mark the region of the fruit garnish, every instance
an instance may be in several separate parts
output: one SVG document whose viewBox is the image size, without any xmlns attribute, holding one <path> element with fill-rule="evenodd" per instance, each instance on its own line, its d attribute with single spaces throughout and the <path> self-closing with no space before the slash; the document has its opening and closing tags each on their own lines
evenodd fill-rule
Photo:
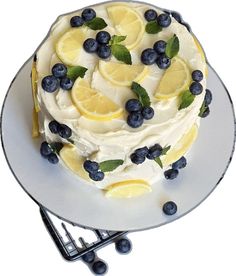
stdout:
<svg viewBox="0 0 236 276">
<path fill-rule="evenodd" d="M 192 84 L 190 86 L 189 91 L 194 95 L 198 95 L 202 93 L 203 89 L 203 87 L 201 83 L 197 82 L 192 82 Z"/>
<path fill-rule="evenodd" d="M 40 111 L 40 108 L 39 103 L 37 97 L 37 81 L 38 77 L 36 67 L 36 61 L 33 61 L 32 65 L 31 78 L 32 95 L 34 104 L 35 111 L 38 112 Z"/>
<path fill-rule="evenodd" d="M 39 132 L 39 125 L 38 118 L 38 114 L 35 109 L 36 108 L 33 108 L 32 115 L 32 138 L 36 138 L 39 137 L 40 133 Z"/>
<path fill-rule="evenodd" d="M 176 203 L 172 201 L 170 201 L 166 202 L 163 206 L 163 211 L 165 214 L 171 216 L 169 215 L 174 215 L 177 211 L 177 207 Z"/>
<path fill-rule="evenodd" d="M 154 49 L 148 48 L 144 50 L 143 50 L 141 54 L 141 62 L 146 65 L 151 65 L 155 63 L 158 57 L 158 56 L 157 52 Z"/>
<path fill-rule="evenodd" d="M 202 59 L 204 62 L 205 64 L 206 62 L 206 56 L 204 51 L 200 43 L 197 38 L 193 35 L 192 34 L 195 43 L 198 50 L 201 55 Z M 205 75 L 208 76 L 208 68 L 206 65 L 205 71 Z"/>
<path fill-rule="evenodd" d="M 173 180 L 174 179 L 178 176 L 179 172 L 177 169 L 172 169 L 174 168 L 170 169 L 169 169 L 164 172 L 164 174 L 165 178 L 169 180 Z"/>
<path fill-rule="evenodd" d="M 171 22 L 171 18 L 169 14 L 165 13 L 161 14 L 157 17 L 157 22 L 160 27 L 166 28 L 166 27 L 170 26 Z"/>
<path fill-rule="evenodd" d="M 192 77 L 193 81 L 200 82 L 202 81 L 204 76 L 203 77 L 203 73 L 199 70 L 194 70 L 192 73 Z"/>
<path fill-rule="evenodd" d="M 144 15 L 145 19 L 149 22 L 157 19 L 157 13 L 156 11 L 152 9 L 149 9 L 145 11 Z"/>
</svg>

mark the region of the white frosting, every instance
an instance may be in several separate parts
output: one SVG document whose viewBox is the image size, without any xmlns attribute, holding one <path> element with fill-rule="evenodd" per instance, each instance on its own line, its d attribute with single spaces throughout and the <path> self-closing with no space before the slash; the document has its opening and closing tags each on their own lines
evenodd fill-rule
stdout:
<svg viewBox="0 0 236 276">
<path fill-rule="evenodd" d="M 154 96 L 156 89 L 164 71 L 159 69 L 155 64 L 149 67 L 149 73 L 140 84 L 145 88 L 151 98 L 152 106 L 155 111 L 155 115 L 153 119 L 145 122 L 139 129 L 133 129 L 128 126 L 126 122 L 126 117 L 109 121 L 94 121 L 80 115 L 79 111 L 73 104 L 71 100 L 70 93 L 61 89 L 57 92 L 53 93 L 48 93 L 42 90 L 41 85 L 38 86 L 38 94 L 39 100 L 42 110 L 42 119 L 44 122 L 42 130 L 45 134 L 47 141 L 54 141 L 59 138 L 48 130 L 48 122 L 53 118 L 59 122 L 67 124 L 73 131 L 73 139 L 81 154 L 99 162 L 112 159 L 124 159 L 124 164 L 111 173 L 107 173 L 103 181 L 94 183 L 97 187 L 103 188 L 112 183 L 129 179 L 144 179 L 148 181 L 152 184 L 163 174 L 159 166 L 153 161 L 147 160 L 142 164 L 138 166 L 132 163 L 129 157 L 132 152 L 136 149 L 145 146 L 151 146 L 158 142 L 161 146 L 171 145 L 172 148 L 188 129 L 189 130 L 194 123 L 198 121 L 198 115 L 205 93 L 203 93 L 195 98 L 194 102 L 187 108 L 178 111 L 178 98 L 173 98 L 166 101 L 158 101 Z M 206 65 L 201 56 L 192 36 L 183 25 L 178 23 L 172 17 L 172 24 L 156 35 L 152 35 L 145 33 L 141 42 L 135 49 L 131 50 L 132 60 L 133 64 L 140 64 L 140 57 L 141 53 L 144 49 L 152 47 L 155 41 L 162 39 L 167 40 L 175 34 L 177 35 L 180 41 L 180 49 L 178 56 L 186 62 L 191 70 L 198 69 L 205 73 Z M 79 59 L 79 64 L 89 69 L 84 77 L 91 83 L 91 86 L 105 95 L 122 107 L 124 107 L 126 101 L 135 96 L 129 87 L 115 86 L 104 79 L 100 73 L 96 68 L 99 60 L 96 55 L 86 53 L 82 48 Z M 42 45 L 37 53 L 37 68 L 39 79 L 39 85 L 44 76 L 51 74 L 51 68 L 56 62 L 60 62 L 55 53 L 55 44 L 59 37 L 66 31 L 70 29 L 70 18 L 74 15 L 80 15 L 80 11 L 63 16 L 61 16 L 53 26 L 49 36 Z M 108 4 L 97 5 L 95 8 L 97 16 L 102 17 L 107 23 L 109 27 L 104 28 L 111 34 L 116 34 L 116 30 L 113 28 L 106 11 L 106 7 Z M 146 24 L 143 14 L 150 6 L 139 3 L 128 3 L 138 11 L 145 24 Z M 97 32 L 89 29 L 87 35 L 89 37 L 95 37 Z M 205 92 L 206 82 L 206 78 L 201 82 Z M 162 11 L 157 10 L 159 15 Z"/>
</svg>

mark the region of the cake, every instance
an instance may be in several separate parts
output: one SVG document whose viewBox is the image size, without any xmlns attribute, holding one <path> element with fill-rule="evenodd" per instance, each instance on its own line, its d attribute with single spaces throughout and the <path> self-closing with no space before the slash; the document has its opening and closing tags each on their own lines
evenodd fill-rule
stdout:
<svg viewBox="0 0 236 276">
<path fill-rule="evenodd" d="M 41 136 L 43 140 L 40 150 L 43 157 L 51 163 L 61 165 L 71 173 L 73 177 L 78 177 L 78 185 L 91 185 L 102 190 L 107 197 L 121 197 L 128 198 L 142 195 L 151 191 L 153 185 L 160 185 L 161 178 L 171 180 L 177 177 L 179 170 L 186 166 L 185 154 L 189 151 L 197 136 L 200 118 L 208 115 L 211 93 L 206 88 L 207 67 L 205 56 L 198 42 L 178 13 L 172 13 L 146 4 L 135 2 L 108 2 L 60 16 L 52 26 L 48 35 L 36 52 L 32 73 L 34 108 L 34 120 L 33 137 Z"/>
</svg>

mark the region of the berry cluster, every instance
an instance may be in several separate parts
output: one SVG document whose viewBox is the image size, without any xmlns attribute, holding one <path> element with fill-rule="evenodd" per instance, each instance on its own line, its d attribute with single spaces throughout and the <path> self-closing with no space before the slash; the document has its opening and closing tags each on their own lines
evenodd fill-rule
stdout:
<svg viewBox="0 0 236 276">
<path fill-rule="evenodd" d="M 200 115 L 201 118 L 205 118 L 206 117 L 210 114 L 210 110 L 209 105 L 211 104 L 212 100 L 212 94 L 210 90 L 208 89 L 206 89 L 206 92 L 203 104 L 204 106 L 204 110 Z"/>
<path fill-rule="evenodd" d="M 132 162 L 135 164 L 140 164 L 144 162 L 146 158 L 152 160 L 153 160 L 156 158 L 161 156 L 162 155 L 162 151 L 163 149 L 159 144 L 155 144 L 155 145 L 149 148 L 147 147 L 140 148 L 135 150 L 134 153 L 132 153 L 130 157 Z"/>
<path fill-rule="evenodd" d="M 203 74 L 200 70 L 196 70 L 192 72 L 192 78 L 193 82 L 191 84 L 189 89 L 192 94 L 194 95 L 198 95 L 202 93 L 203 89 L 203 87 L 201 83 L 200 83 L 203 79 Z"/>
<path fill-rule="evenodd" d="M 99 169 L 99 164 L 97 162 L 89 160 L 86 160 L 83 165 L 84 169 L 89 173 L 89 177 L 93 180 L 95 181 L 99 181 L 103 180 L 105 175 L 103 174 L 105 173 L 100 170 Z"/>
<path fill-rule="evenodd" d="M 185 168 L 187 164 L 187 161 L 185 157 L 184 156 L 182 157 L 178 160 L 172 164 L 172 168 L 164 172 L 164 175 L 166 179 L 171 180 L 175 179 L 178 175 L 179 173 L 179 169 Z"/>
<path fill-rule="evenodd" d="M 41 143 L 40 151 L 41 155 L 45 158 L 52 164 L 56 164 L 60 161 L 59 160 L 56 154 L 50 144 L 49 144 L 45 141 Z"/>
<path fill-rule="evenodd" d="M 71 137 L 72 133 L 72 132 L 71 128 L 64 124 L 61 124 L 54 120 L 50 122 L 48 126 L 49 126 L 50 131 L 54 134 L 58 134 L 61 138 L 67 139 Z"/>
<path fill-rule="evenodd" d="M 165 13 L 163 13 L 159 15 L 157 15 L 156 11 L 152 9 L 150 9 L 146 11 L 144 15 L 145 18 L 148 22 L 153 21 L 157 21 L 157 22 L 159 26 L 164 28 L 168 27 L 171 23 L 171 18 L 169 14 Z"/>
<path fill-rule="evenodd" d="M 85 8 L 87 9 L 84 9 L 81 15 L 82 16 L 73 16 L 70 21 L 71 27 L 80 27 L 86 22 L 90 21 L 96 17 L 96 13 L 93 9 L 89 8 Z"/>
</svg>

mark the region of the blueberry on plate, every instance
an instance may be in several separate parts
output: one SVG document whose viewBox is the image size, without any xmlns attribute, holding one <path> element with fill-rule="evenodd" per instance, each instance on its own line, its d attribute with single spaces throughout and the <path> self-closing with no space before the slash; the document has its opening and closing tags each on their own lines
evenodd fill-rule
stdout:
<svg viewBox="0 0 236 276">
<path fill-rule="evenodd" d="M 115 247 L 118 253 L 119 252 L 121 254 L 126 254 L 130 252 L 132 248 L 131 242 L 126 238 L 123 238 L 119 240 L 115 243 Z"/>
<path fill-rule="evenodd" d="M 59 161 L 59 159 L 55 153 L 52 153 L 47 156 L 48 161 L 52 164 L 57 164 Z"/>
<path fill-rule="evenodd" d="M 105 175 L 104 174 L 102 171 L 99 171 L 95 172 L 90 172 L 89 175 L 90 178 L 95 181 L 102 181 L 103 180 Z"/>
<path fill-rule="evenodd" d="M 190 89 L 190 91 L 193 95 L 197 95 L 201 94 L 203 90 L 203 85 L 202 87 L 201 83 L 197 82 L 193 82 L 190 86 L 189 91 Z"/>
<path fill-rule="evenodd" d="M 127 101 L 125 107 L 125 109 L 128 111 L 126 112 L 130 112 L 141 111 L 142 107 L 142 106 L 139 100 L 137 99 L 131 99 Z"/>
<path fill-rule="evenodd" d="M 212 94 L 210 90 L 208 89 L 206 89 L 206 92 L 204 100 L 206 105 L 209 106 L 211 104 L 212 100 Z"/>
<path fill-rule="evenodd" d="M 173 202 L 173 201 L 170 201 L 166 202 L 163 206 L 163 212 L 167 215 L 174 215 L 177 211 L 177 207 L 176 203 Z"/>
<path fill-rule="evenodd" d="M 88 21 L 90 21 L 96 17 L 96 13 L 95 10 L 94 10 L 91 8 L 87 8 L 83 10 L 82 15 L 83 20 L 87 22 Z"/>
<path fill-rule="evenodd" d="M 141 60 L 143 64 L 147 65 L 151 65 L 155 63 L 158 57 L 158 55 L 155 50 L 154 50 L 150 48 L 147 49 L 146 49 L 142 52 L 141 56 Z"/>
<path fill-rule="evenodd" d="M 53 152 L 53 150 L 49 144 L 45 141 L 43 142 L 42 143 L 40 148 L 40 152 L 43 157 L 46 157 Z"/>
<path fill-rule="evenodd" d="M 158 67 L 161 69 L 167 69 L 171 64 L 171 59 L 164 54 L 163 54 L 158 57 L 156 62 Z"/>
<path fill-rule="evenodd" d="M 56 121 L 54 120 L 50 122 L 48 126 L 49 126 L 50 131 L 54 134 L 58 134 L 58 130 L 60 126 L 60 124 Z"/>
<path fill-rule="evenodd" d="M 94 264 L 92 266 L 92 271 L 97 275 L 102 275 L 106 273 L 107 269 L 107 265 L 103 262 L 99 260 L 99 261 L 94 262 Z"/>
<path fill-rule="evenodd" d="M 203 74 L 200 70 L 196 70 L 192 72 L 192 77 L 193 81 L 197 82 L 201 82 L 203 79 Z"/>
<path fill-rule="evenodd" d="M 153 160 L 161 155 L 162 153 L 163 148 L 158 144 L 153 145 L 155 146 L 150 147 L 148 153 L 146 157 L 151 160 Z"/>
<path fill-rule="evenodd" d="M 67 77 L 63 77 L 60 81 L 60 87 L 64 90 L 71 90 L 73 86 L 74 82 L 69 78 Z"/>
<path fill-rule="evenodd" d="M 156 20 L 157 18 L 157 12 L 155 10 L 151 9 L 147 10 L 146 10 L 144 14 L 145 19 L 149 22 L 152 21 Z"/>
<path fill-rule="evenodd" d="M 161 40 L 157 41 L 156 41 L 153 46 L 153 49 L 159 54 L 164 54 L 165 52 L 167 43 L 165 41 Z"/>
<path fill-rule="evenodd" d="M 185 157 L 184 156 L 182 157 L 178 160 L 172 164 L 172 169 L 178 170 L 179 169 L 185 168 L 187 164 L 187 161 Z"/>
<path fill-rule="evenodd" d="M 70 23 L 71 27 L 79 27 L 83 25 L 84 23 L 84 21 L 82 17 L 78 16 L 74 16 L 70 19 Z"/>
<path fill-rule="evenodd" d="M 131 158 L 132 163 L 136 164 L 139 165 L 137 164 L 141 164 L 145 161 L 145 157 L 143 156 L 137 155 L 136 153 L 132 153 L 134 154 L 131 154 L 130 158 Z"/>
<path fill-rule="evenodd" d="M 83 165 L 83 166 L 86 171 L 90 173 L 97 172 L 99 169 L 99 164 L 97 162 L 89 160 L 86 160 Z"/>
<path fill-rule="evenodd" d="M 138 156 L 142 157 L 146 157 L 148 153 L 149 149 L 148 151 L 148 147 L 145 146 L 145 147 L 140 148 L 136 149 L 134 153 Z"/>
<path fill-rule="evenodd" d="M 106 31 L 99 31 L 96 36 L 96 41 L 100 44 L 108 44 L 111 38 L 110 34 Z"/>
<path fill-rule="evenodd" d="M 131 127 L 133 128 L 137 128 L 141 126 L 143 123 L 143 117 L 141 113 L 142 112 L 131 112 L 128 116 L 127 120 L 127 124 Z"/>
<path fill-rule="evenodd" d="M 144 107 L 141 112 L 143 117 L 145 120 L 149 120 L 153 118 L 154 114 L 154 109 L 151 107 Z"/>
<path fill-rule="evenodd" d="M 175 20 L 179 23 L 183 22 L 182 21 L 182 17 L 178 12 L 172 11 L 174 12 L 171 12 L 172 17 L 176 19 Z"/>
<path fill-rule="evenodd" d="M 72 133 L 72 132 L 71 128 L 64 124 L 61 124 L 58 129 L 58 132 L 59 136 L 65 139 L 67 139 L 71 137 Z"/>
<path fill-rule="evenodd" d="M 55 76 L 57 78 L 65 77 L 67 73 L 67 68 L 64 64 L 60 63 L 55 64 L 52 68 L 52 72 L 53 76 Z"/>
<path fill-rule="evenodd" d="M 157 21 L 159 25 L 160 26 L 164 28 L 168 27 L 171 23 L 171 18 L 169 14 L 165 13 L 162 14 L 161 14 L 157 17 Z"/>
<path fill-rule="evenodd" d="M 170 169 L 164 172 L 164 175 L 166 179 L 171 180 L 175 179 L 178 175 L 178 173 L 179 173 L 177 169 Z"/>
<path fill-rule="evenodd" d="M 204 111 L 201 115 L 200 117 L 203 118 L 207 117 L 210 113 L 210 108 L 207 106 Z"/>
<path fill-rule="evenodd" d="M 89 252 L 85 254 L 82 256 L 82 260 L 87 263 L 92 263 L 95 259 L 95 255 L 94 251 L 89 251 Z"/>
<path fill-rule="evenodd" d="M 59 87 L 59 83 L 58 79 L 54 76 L 50 75 L 52 76 L 47 76 L 43 78 L 41 84 L 43 89 L 47 92 L 51 93 L 56 91 Z"/>
<path fill-rule="evenodd" d="M 111 55 L 111 49 L 109 45 L 99 45 L 97 49 L 97 54 L 100 58 L 105 59 L 110 57 Z"/>
<path fill-rule="evenodd" d="M 93 38 L 89 38 L 85 40 L 83 44 L 83 47 L 85 51 L 89 53 L 93 53 L 97 51 L 98 46 L 98 42 L 94 39 Z"/>
</svg>

